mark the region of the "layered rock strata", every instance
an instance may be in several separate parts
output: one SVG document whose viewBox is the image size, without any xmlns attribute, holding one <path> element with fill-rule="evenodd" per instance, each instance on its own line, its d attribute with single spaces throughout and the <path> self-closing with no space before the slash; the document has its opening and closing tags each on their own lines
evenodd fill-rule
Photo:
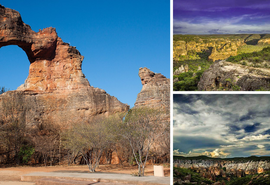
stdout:
<svg viewBox="0 0 270 185">
<path fill-rule="evenodd" d="M 215 63 L 211 65 L 209 69 L 204 72 L 198 84 L 198 89 L 203 91 L 222 90 L 233 90 L 252 91 L 262 89 L 266 90 L 270 89 L 269 85 L 270 83 L 270 70 L 267 68 L 257 68 L 229 62 L 225 60 L 215 62 Z"/>
<path fill-rule="evenodd" d="M 135 107 L 139 107 L 146 106 L 154 108 L 163 107 L 167 107 L 165 108 L 169 109 L 170 101 L 170 80 L 161 74 L 159 73 L 155 73 L 148 69 L 148 68 L 144 67 L 139 69 L 139 76 L 141 80 L 141 82 L 143 86 L 141 91 L 137 96 L 136 102 L 135 103 Z"/>
<path fill-rule="evenodd" d="M 26 53 L 30 62 L 29 75 L 24 84 L 20 86 L 17 90 L 5 93 L 0 96 L 0 114 L 5 108 L 6 102 L 15 101 L 21 101 L 20 111 L 25 111 L 25 117 L 27 125 L 35 125 L 45 119 L 55 123 L 61 124 L 85 121 L 91 117 L 99 115 L 102 116 L 129 110 L 129 106 L 120 102 L 115 97 L 111 96 L 101 89 L 92 87 L 82 72 L 82 65 L 83 57 L 77 49 L 64 42 L 57 34 L 55 28 L 46 28 L 38 32 L 34 32 L 29 25 L 25 24 L 17 11 L 4 7 L 0 5 L 0 48 L 9 45 L 16 45 L 23 49 Z"/>
</svg>

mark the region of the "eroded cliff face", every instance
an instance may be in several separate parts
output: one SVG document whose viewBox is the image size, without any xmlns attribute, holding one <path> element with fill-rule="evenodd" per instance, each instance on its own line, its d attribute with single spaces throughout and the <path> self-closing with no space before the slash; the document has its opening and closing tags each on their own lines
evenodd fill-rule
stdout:
<svg viewBox="0 0 270 185">
<path fill-rule="evenodd" d="M 134 108 L 149 107 L 147 108 L 157 109 L 161 110 L 160 121 L 165 126 L 167 131 L 158 138 L 153 145 L 151 150 L 160 155 L 156 158 L 156 162 L 168 162 L 170 159 L 170 134 L 169 130 L 170 126 L 170 80 L 161 74 L 153 72 L 149 69 L 145 67 L 139 69 L 139 75 L 141 82 L 143 86 L 141 92 L 137 96 Z M 155 122 L 152 123 L 155 124 Z"/>
<path fill-rule="evenodd" d="M 198 90 L 208 91 L 219 90 L 229 90 L 236 91 L 234 90 L 250 91 L 259 90 L 263 88 L 265 90 L 269 90 L 270 78 L 270 72 L 269 68 L 259 68 L 232 63 L 224 60 L 213 63 L 210 68 L 203 73 L 201 78 L 198 84 Z"/>
<path fill-rule="evenodd" d="M 120 102 L 114 97 L 109 95 L 102 89 L 91 87 L 88 81 L 83 74 L 81 69 L 83 57 L 77 49 L 64 42 L 57 34 L 55 28 L 46 28 L 38 32 L 34 32 L 29 25 L 25 24 L 17 11 L 4 7 L 0 5 L 0 48 L 9 45 L 17 45 L 23 49 L 26 53 L 30 62 L 29 75 L 24 84 L 19 87 L 16 91 L 6 92 L 0 96 L 0 113 L 4 110 L 7 102 L 20 100 L 22 104 L 20 111 L 26 112 L 25 116 L 27 125 L 35 125 L 45 119 L 60 125 L 82 121 L 86 120 L 93 116 L 102 116 L 129 110 L 129 106 Z"/>
<path fill-rule="evenodd" d="M 243 38 L 234 39 L 224 38 L 201 38 L 198 36 L 193 38 L 195 39 L 194 40 L 186 41 L 180 39 L 180 40 L 173 41 L 173 59 L 174 61 L 178 61 L 180 56 L 188 56 L 190 60 L 195 59 L 197 59 L 196 58 L 195 54 L 193 57 L 192 52 L 201 53 L 204 52 L 209 54 L 208 59 L 213 60 L 211 61 L 222 60 L 228 58 L 228 57 L 237 55 L 237 51 L 238 47 L 245 45 L 245 39 Z"/>
<path fill-rule="evenodd" d="M 192 169 L 199 173 L 204 177 L 214 181 L 216 180 L 216 178 L 220 176 L 224 178 L 229 178 L 226 180 L 230 180 L 230 178 L 235 177 L 241 177 L 252 174 L 259 174 L 270 170 L 270 162 L 268 161 L 251 161 L 253 160 L 245 161 L 223 160 L 180 160 L 174 159 L 174 167 L 187 168 Z"/>
<path fill-rule="evenodd" d="M 165 107 L 169 109 L 170 101 L 170 80 L 161 74 L 159 73 L 155 73 L 148 69 L 148 68 L 144 67 L 139 69 L 139 76 L 141 80 L 141 82 L 143 86 L 141 91 L 137 96 L 136 102 L 135 103 L 135 107 L 147 106 L 152 108 Z"/>
</svg>

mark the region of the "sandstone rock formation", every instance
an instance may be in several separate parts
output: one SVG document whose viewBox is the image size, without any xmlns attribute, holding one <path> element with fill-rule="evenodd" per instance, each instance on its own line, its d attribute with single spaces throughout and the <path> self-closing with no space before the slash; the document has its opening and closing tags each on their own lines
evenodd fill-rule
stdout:
<svg viewBox="0 0 270 185">
<path fill-rule="evenodd" d="M 18 112 L 24 111 L 27 125 L 35 125 L 45 119 L 55 123 L 61 124 L 72 123 L 89 120 L 90 116 L 103 115 L 107 115 L 128 110 L 129 106 L 118 101 L 116 98 L 109 95 L 102 89 L 91 87 L 88 81 L 83 74 L 81 69 L 83 57 L 77 49 L 64 42 L 57 34 L 55 28 L 46 28 L 38 32 L 34 32 L 29 25 L 25 24 L 17 11 L 4 7 L 0 5 L 0 48 L 9 45 L 16 45 L 23 49 L 26 53 L 30 62 L 29 75 L 24 84 L 20 86 L 17 90 L 5 93 L 0 96 L 0 116 L 5 108 L 5 102 L 18 101 L 22 104 Z"/>
<path fill-rule="evenodd" d="M 258 41 L 258 45 L 269 45 L 270 43 L 270 38 L 264 38 L 266 39 L 262 39 Z"/>
<path fill-rule="evenodd" d="M 193 160 L 188 160 L 174 159 L 174 163 L 173 161 L 175 167 L 185 168 L 189 168 L 194 170 L 200 173 L 205 172 L 209 172 L 204 174 L 204 178 L 208 175 L 213 181 L 215 177 L 220 176 L 226 177 L 227 176 L 242 177 L 246 175 L 253 174 L 262 173 L 266 171 L 270 170 L 270 162 L 268 161 L 262 160 L 256 161 L 248 160 L 244 161 L 224 160 L 210 160 L 212 159 L 204 160 L 195 159 Z"/>
<path fill-rule="evenodd" d="M 139 69 L 139 76 L 141 80 L 141 82 L 143 86 L 141 91 L 138 95 L 135 103 L 135 107 L 145 106 L 152 107 L 161 107 L 159 106 L 165 107 L 169 110 L 170 100 L 170 80 L 166 78 L 166 77 L 159 73 L 155 73 L 149 70 L 149 69 L 145 67 Z"/>
<path fill-rule="evenodd" d="M 155 73 L 149 70 L 149 69 L 145 67 L 139 69 L 139 75 L 141 82 L 143 86 L 141 92 L 137 96 L 134 108 L 146 107 L 153 108 L 161 109 L 162 113 L 160 119 L 160 123 L 165 123 L 163 124 L 167 126 L 166 131 L 162 136 L 157 139 L 153 145 L 151 150 L 155 153 L 159 155 L 156 159 L 155 163 L 159 161 L 162 162 L 167 162 L 170 158 L 170 134 L 169 130 L 170 126 L 170 80 L 166 78 L 166 77 L 159 73 Z"/>
<path fill-rule="evenodd" d="M 186 56 L 186 60 L 192 60 L 196 59 L 195 53 L 193 52 L 200 53 L 204 52 L 209 54 L 208 60 L 209 59 L 213 61 L 227 59 L 228 57 L 237 55 L 237 51 L 240 46 L 246 45 L 245 40 L 245 38 L 233 38 L 235 39 L 227 38 L 221 38 L 223 37 L 210 38 L 212 37 L 206 38 L 198 36 L 194 36 L 193 40 L 189 40 L 185 41 L 180 39 L 178 40 L 174 40 L 173 43 L 173 59 L 174 61 L 178 61 L 180 56 L 181 57 Z"/>
<path fill-rule="evenodd" d="M 251 91 L 258 90 L 262 88 L 265 90 L 269 90 L 270 76 L 270 70 L 266 68 L 257 68 L 229 62 L 225 60 L 213 63 L 210 68 L 204 72 L 198 84 L 198 89 L 203 91 L 220 90 L 234 90 Z"/>
</svg>

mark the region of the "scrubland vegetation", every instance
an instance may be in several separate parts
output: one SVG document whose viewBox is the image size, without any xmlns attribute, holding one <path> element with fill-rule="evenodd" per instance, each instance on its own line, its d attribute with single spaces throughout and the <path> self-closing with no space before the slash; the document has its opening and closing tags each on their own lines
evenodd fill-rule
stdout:
<svg viewBox="0 0 270 185">
<path fill-rule="evenodd" d="M 143 176 L 146 162 L 159 163 L 169 162 L 170 147 L 169 149 L 170 138 L 169 136 L 170 130 L 170 125 L 168 120 L 164 120 L 164 112 L 156 109 L 146 108 L 140 108 L 132 109 L 125 113 L 112 115 L 107 117 L 91 119 L 87 122 L 63 126 L 52 123 L 49 119 L 45 120 L 41 120 L 39 124 L 35 125 L 26 124 L 26 110 L 21 107 L 23 99 L 18 92 L 14 96 L 15 101 L 7 102 L 2 100 L 3 109 L 0 118 L 0 166 L 28 165 L 34 166 L 39 165 L 48 165 L 69 164 L 87 164 L 90 172 L 94 172 L 100 163 L 105 164 L 111 164 L 113 157 L 117 157 L 119 164 L 138 165 L 138 176 Z M 155 149 L 159 148 L 162 152 Z"/>
</svg>

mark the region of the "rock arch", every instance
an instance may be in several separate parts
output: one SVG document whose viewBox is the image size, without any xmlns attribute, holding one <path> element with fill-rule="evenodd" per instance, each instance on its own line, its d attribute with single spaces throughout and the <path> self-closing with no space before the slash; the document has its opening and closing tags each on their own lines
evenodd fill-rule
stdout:
<svg viewBox="0 0 270 185">
<path fill-rule="evenodd" d="M 21 16 L 17 11 L 0 6 L 0 48 L 9 45 L 16 45 L 23 49 L 26 53 L 30 62 L 30 66 L 29 75 L 24 85 L 19 90 L 27 90 L 52 92 L 60 89 L 69 89 L 88 86 L 89 82 L 84 77 L 81 68 L 83 57 L 77 49 L 62 41 L 58 36 L 54 28 L 46 28 L 35 33 L 28 24 L 23 23 Z"/>
<path fill-rule="evenodd" d="M 29 74 L 29 61 L 25 52 L 19 47 L 15 45 L 8 45 L 10 46 L 5 46 L 1 48 L 0 49 L 0 57 L 1 55 L 0 63 L 1 67 L 0 80 L 0 86 L 3 86 L 9 89 L 13 89 L 14 90 L 22 84 L 24 83 L 27 78 Z"/>
<path fill-rule="evenodd" d="M 120 102 L 116 98 L 111 96 L 101 89 L 91 87 L 88 81 L 83 74 L 81 69 L 83 57 L 77 49 L 64 42 L 57 34 L 55 28 L 46 28 L 37 32 L 33 31 L 30 26 L 23 22 L 20 14 L 16 11 L 0 5 L 0 48 L 9 45 L 16 45 L 23 49 L 26 53 L 30 62 L 29 75 L 24 84 L 19 87 L 16 91 L 5 93 L 0 96 L 0 109 L 2 100 L 11 98 L 13 94 L 19 92 L 24 94 L 24 98 L 27 103 L 24 107 L 27 108 L 26 120 L 28 124 L 35 124 L 43 118 L 50 118 L 51 121 L 58 123 L 62 121 L 60 118 L 65 118 L 66 122 L 73 122 L 85 120 L 92 116 L 99 115 L 105 115 L 128 110 L 129 106 Z M 38 120 L 34 118 L 39 117 Z"/>
</svg>

